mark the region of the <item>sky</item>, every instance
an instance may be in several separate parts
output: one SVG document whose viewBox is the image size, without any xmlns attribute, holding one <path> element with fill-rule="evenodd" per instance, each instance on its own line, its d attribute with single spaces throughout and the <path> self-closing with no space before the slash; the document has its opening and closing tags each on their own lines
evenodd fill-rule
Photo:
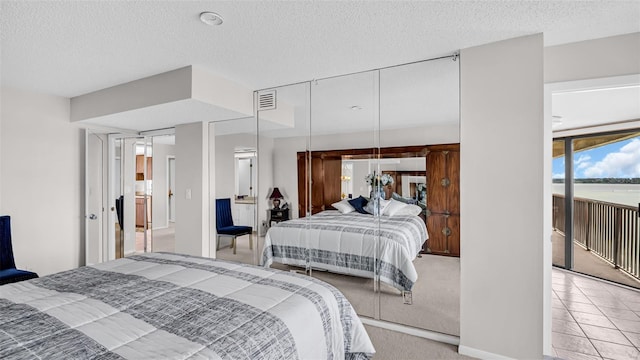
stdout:
<svg viewBox="0 0 640 360">
<path fill-rule="evenodd" d="M 627 140 L 610 144 L 589 150 L 574 153 L 574 178 L 636 178 L 640 177 L 640 136 Z M 564 178 L 564 157 L 553 159 L 553 166 L 552 170 L 553 178 Z"/>
</svg>

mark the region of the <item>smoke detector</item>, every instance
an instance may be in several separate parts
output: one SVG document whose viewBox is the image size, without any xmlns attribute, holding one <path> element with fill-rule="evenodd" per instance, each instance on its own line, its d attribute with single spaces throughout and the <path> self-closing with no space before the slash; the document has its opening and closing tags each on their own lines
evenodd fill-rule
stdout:
<svg viewBox="0 0 640 360">
<path fill-rule="evenodd" d="M 202 12 L 200 15 L 200 20 L 204 23 L 208 25 L 220 25 L 224 22 L 223 21 L 222 17 L 218 14 L 213 12 Z"/>
</svg>

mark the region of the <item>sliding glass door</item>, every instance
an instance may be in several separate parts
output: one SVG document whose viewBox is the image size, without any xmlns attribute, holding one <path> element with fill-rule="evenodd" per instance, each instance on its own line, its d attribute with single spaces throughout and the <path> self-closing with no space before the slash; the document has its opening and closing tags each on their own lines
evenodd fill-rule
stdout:
<svg viewBox="0 0 640 360">
<path fill-rule="evenodd" d="M 554 227 L 556 227 L 554 249 L 554 264 L 583 273 L 627 285 L 640 288 L 640 219 L 638 214 L 640 202 L 640 131 L 629 131 L 567 138 L 563 139 L 565 153 L 554 160 L 554 175 L 561 166 L 561 162 L 565 162 L 566 173 L 564 197 L 559 190 L 554 192 Z M 564 263 L 556 253 L 560 248 L 564 248 Z M 554 188 L 560 188 L 560 181 L 554 179 Z M 558 246 L 562 237 L 563 246 Z"/>
</svg>

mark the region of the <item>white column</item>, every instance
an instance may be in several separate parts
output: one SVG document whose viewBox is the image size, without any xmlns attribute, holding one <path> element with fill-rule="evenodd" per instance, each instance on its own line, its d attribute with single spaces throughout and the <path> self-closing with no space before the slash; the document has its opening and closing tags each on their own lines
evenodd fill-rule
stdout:
<svg viewBox="0 0 640 360">
<path fill-rule="evenodd" d="M 198 122 L 176 126 L 175 134 L 176 138 L 175 152 L 176 160 L 176 188 L 175 199 L 176 203 L 175 248 L 177 253 L 187 254 L 199 256 L 209 256 L 209 237 L 210 231 L 209 216 L 210 212 L 209 203 L 209 147 L 208 123 Z"/>
<path fill-rule="evenodd" d="M 540 178 L 544 172 L 543 79 L 543 36 L 539 34 L 499 42 L 462 50 L 461 55 L 461 318 L 460 353 L 482 358 L 543 358 L 544 260 L 544 214 L 543 183 Z"/>
</svg>

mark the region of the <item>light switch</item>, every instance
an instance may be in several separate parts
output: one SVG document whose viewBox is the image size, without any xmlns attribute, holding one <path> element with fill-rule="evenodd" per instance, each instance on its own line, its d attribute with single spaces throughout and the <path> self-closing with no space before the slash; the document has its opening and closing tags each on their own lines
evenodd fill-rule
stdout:
<svg viewBox="0 0 640 360">
<path fill-rule="evenodd" d="M 191 189 L 186 189 L 185 196 L 186 199 L 191 199 L 192 195 L 191 193 Z"/>
</svg>

